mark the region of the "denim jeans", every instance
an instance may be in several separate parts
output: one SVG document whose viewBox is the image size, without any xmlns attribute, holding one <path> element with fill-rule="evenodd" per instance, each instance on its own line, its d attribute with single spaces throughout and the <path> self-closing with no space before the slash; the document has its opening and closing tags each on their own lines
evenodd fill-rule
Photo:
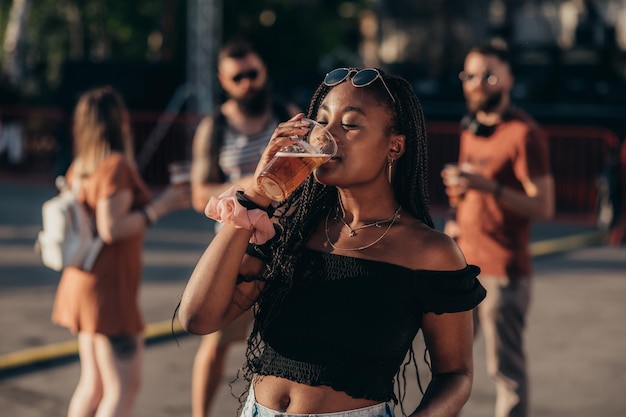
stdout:
<svg viewBox="0 0 626 417">
<path fill-rule="evenodd" d="M 394 417 L 393 407 L 390 402 L 386 403 L 382 403 L 367 407 L 358 409 L 339 412 L 318 414 L 293 414 L 276 411 L 261 405 L 256 402 L 254 393 L 253 384 L 251 384 L 247 399 L 240 417 Z"/>
</svg>

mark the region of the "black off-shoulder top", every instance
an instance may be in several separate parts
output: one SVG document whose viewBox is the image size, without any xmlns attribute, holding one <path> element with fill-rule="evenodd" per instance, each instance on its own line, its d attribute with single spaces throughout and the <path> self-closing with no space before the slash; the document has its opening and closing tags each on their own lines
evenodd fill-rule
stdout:
<svg viewBox="0 0 626 417">
<path fill-rule="evenodd" d="M 478 267 L 471 265 L 456 271 L 413 270 L 393 264 L 326 253 L 304 248 L 303 255 L 295 266 L 295 282 L 284 300 L 279 313 L 260 334 L 266 347 L 255 363 L 253 369 L 257 374 L 279 376 L 297 382 L 315 386 L 324 385 L 346 393 L 352 397 L 383 401 L 395 400 L 394 379 L 421 325 L 422 315 L 426 313 L 450 313 L 471 310 L 484 299 L 486 292 L 476 278 L 480 271 Z"/>
</svg>

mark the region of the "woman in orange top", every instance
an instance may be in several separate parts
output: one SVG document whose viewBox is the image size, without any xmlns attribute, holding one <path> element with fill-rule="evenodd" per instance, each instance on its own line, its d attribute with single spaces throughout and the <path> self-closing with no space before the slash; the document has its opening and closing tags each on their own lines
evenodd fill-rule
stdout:
<svg viewBox="0 0 626 417">
<path fill-rule="evenodd" d="M 78 336 L 81 371 L 80 379 L 69 405 L 68 417 L 97 416 L 130 416 L 140 385 L 144 322 L 138 304 L 138 295 L 142 270 L 142 248 L 146 229 L 162 215 L 190 206 L 190 188 L 183 186 L 169 187 L 155 200 L 136 169 L 128 112 L 121 96 L 111 86 L 89 90 L 81 96 L 74 112 L 73 131 L 75 156 L 67 174 L 69 185 L 80 179 L 79 198 L 95 218 L 97 233 L 105 243 L 91 271 L 70 267 L 63 271 L 54 302 L 52 317 L 54 323 L 68 328 Z"/>
</svg>

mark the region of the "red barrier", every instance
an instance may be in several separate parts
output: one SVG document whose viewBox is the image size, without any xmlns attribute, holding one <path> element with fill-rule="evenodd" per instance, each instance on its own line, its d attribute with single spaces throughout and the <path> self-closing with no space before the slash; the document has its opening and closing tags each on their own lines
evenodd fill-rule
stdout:
<svg viewBox="0 0 626 417">
<path fill-rule="evenodd" d="M 555 179 L 556 210 L 559 215 L 585 216 L 589 221 L 594 221 L 596 208 L 598 175 L 611 153 L 619 147 L 619 141 L 614 132 L 606 128 L 561 126 L 548 125 L 543 127 L 549 136 L 551 168 Z M 431 201 L 433 206 L 447 206 L 447 200 L 440 176 L 440 172 L 444 164 L 457 161 L 460 129 L 457 123 L 439 123 L 428 123 L 429 146 Z"/>
<path fill-rule="evenodd" d="M 557 208 L 558 213 L 589 214 L 595 217 L 598 194 L 598 175 L 605 165 L 609 161 L 610 155 L 618 149 L 620 143 L 614 132 L 606 128 L 586 127 L 545 126 L 550 139 L 551 166 L 555 180 L 555 188 Z"/>
</svg>

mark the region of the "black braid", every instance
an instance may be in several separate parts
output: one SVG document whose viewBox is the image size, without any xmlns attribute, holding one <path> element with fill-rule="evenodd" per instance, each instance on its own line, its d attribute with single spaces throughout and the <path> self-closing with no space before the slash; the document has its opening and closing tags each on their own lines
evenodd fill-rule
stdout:
<svg viewBox="0 0 626 417">
<path fill-rule="evenodd" d="M 433 221 L 429 211 L 428 170 L 428 146 L 425 128 L 425 122 L 421 105 L 410 84 L 404 78 L 393 76 L 385 76 L 385 80 L 391 90 L 395 92 L 396 98 L 396 127 L 397 133 L 406 135 L 405 153 L 399 160 L 392 183 L 395 196 L 403 208 L 428 225 L 434 227 Z"/>
<path fill-rule="evenodd" d="M 311 175 L 286 201 L 280 204 L 276 211 L 286 213 L 279 218 L 281 232 L 279 238 L 271 243 L 272 258 L 265 275 L 265 286 L 255 307 L 255 320 L 246 351 L 246 361 L 241 371 L 248 384 L 239 397 L 242 406 L 254 373 L 255 363 L 264 349 L 261 334 L 280 310 L 284 298 L 291 288 L 294 280 L 294 266 L 297 262 L 302 247 L 309 239 L 328 212 L 335 209 L 338 201 L 336 188 L 318 183 Z M 427 143 L 422 108 L 409 83 L 402 78 L 394 76 L 384 76 L 384 80 L 394 95 L 395 104 L 391 99 L 381 83 L 375 82 L 366 87 L 372 91 L 374 97 L 383 105 L 393 111 L 395 117 L 390 128 L 395 132 L 406 136 L 405 153 L 399 158 L 392 183 L 395 196 L 404 209 L 429 226 L 434 227 L 429 210 L 427 174 Z M 320 105 L 331 88 L 322 83 L 314 93 L 306 116 L 315 120 Z"/>
</svg>

